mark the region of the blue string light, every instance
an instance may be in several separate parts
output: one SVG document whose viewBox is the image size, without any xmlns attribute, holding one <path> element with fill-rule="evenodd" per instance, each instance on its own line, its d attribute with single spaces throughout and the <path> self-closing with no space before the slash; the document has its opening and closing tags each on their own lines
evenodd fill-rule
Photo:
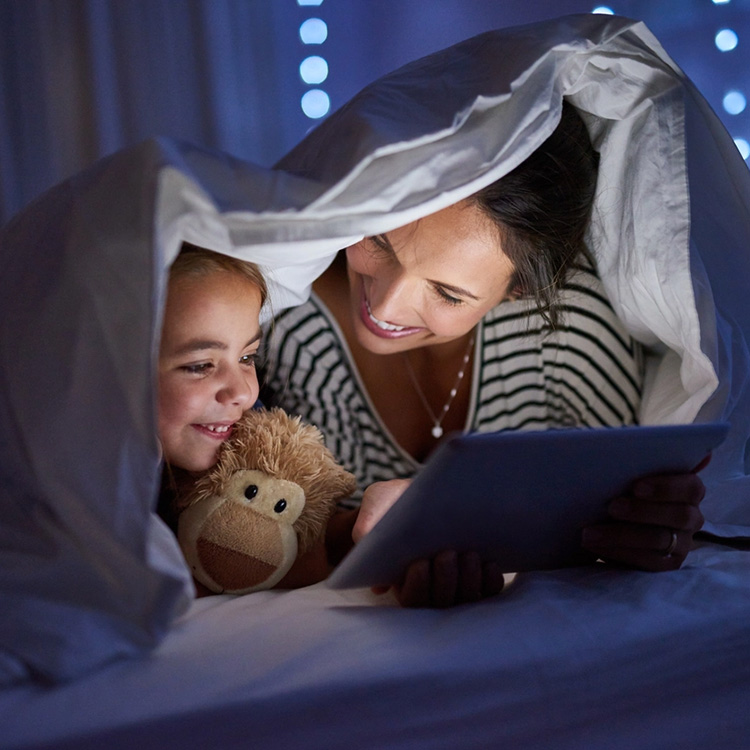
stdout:
<svg viewBox="0 0 750 750">
<path fill-rule="evenodd" d="M 739 39 L 735 31 L 731 29 L 726 28 L 720 30 L 715 37 L 715 42 L 716 46 L 720 51 L 725 52 L 732 51 L 737 47 Z"/>
<path fill-rule="evenodd" d="M 304 92 L 299 103 L 303 112 L 309 119 L 318 119 L 327 115 L 331 107 L 330 98 L 326 92 L 318 88 L 314 88 Z M 327 79 L 329 70 L 327 61 L 320 55 L 309 55 L 302 60 L 299 69 L 300 77 L 305 84 L 318 85 Z M 327 24 L 320 18 L 315 17 L 306 19 L 300 26 L 299 33 L 301 41 L 306 45 L 321 45 L 326 41 L 328 34 Z M 297 0 L 297 4 L 301 6 L 319 6 L 324 0 Z"/>
<path fill-rule="evenodd" d="M 319 84 L 326 80 L 328 73 L 328 65 L 325 59 L 317 55 L 305 58 L 300 65 L 300 75 L 303 81 L 308 84 Z"/>
<path fill-rule="evenodd" d="M 327 27 L 324 21 L 318 18 L 309 18 L 300 25 L 299 34 L 301 39 L 304 44 L 322 44 L 326 40 L 328 32 Z"/>
<path fill-rule="evenodd" d="M 318 89 L 311 89 L 304 94 L 301 99 L 301 106 L 304 113 L 309 119 L 318 119 L 325 116 L 330 111 L 330 99 L 325 91 Z"/>
<path fill-rule="evenodd" d="M 736 90 L 731 90 L 726 93 L 723 99 L 723 106 L 726 112 L 732 115 L 737 115 L 741 113 L 745 110 L 747 104 L 745 95 L 741 92 Z"/>
</svg>

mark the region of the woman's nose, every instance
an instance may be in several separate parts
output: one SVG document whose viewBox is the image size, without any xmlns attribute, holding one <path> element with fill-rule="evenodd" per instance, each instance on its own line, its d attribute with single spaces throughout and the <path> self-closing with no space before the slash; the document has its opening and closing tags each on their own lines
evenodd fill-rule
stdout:
<svg viewBox="0 0 750 750">
<path fill-rule="evenodd" d="M 414 309 L 414 287 L 402 273 L 392 273 L 388 277 L 374 278 L 371 285 L 369 304 L 371 312 L 376 318 L 388 322 L 401 322 L 408 313 Z"/>
</svg>

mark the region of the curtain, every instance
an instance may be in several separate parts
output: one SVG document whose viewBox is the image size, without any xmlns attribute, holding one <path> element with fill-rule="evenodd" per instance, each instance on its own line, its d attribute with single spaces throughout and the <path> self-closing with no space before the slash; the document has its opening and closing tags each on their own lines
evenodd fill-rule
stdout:
<svg viewBox="0 0 750 750">
<path fill-rule="evenodd" d="M 299 97 L 292 95 L 300 85 L 296 67 L 299 63 L 298 12 L 294 0 L 66 0 L 0 0 L 0 225 L 45 189 L 116 150 L 155 135 L 166 135 L 214 148 L 268 166 L 300 138 L 309 124 L 299 111 Z"/>
</svg>

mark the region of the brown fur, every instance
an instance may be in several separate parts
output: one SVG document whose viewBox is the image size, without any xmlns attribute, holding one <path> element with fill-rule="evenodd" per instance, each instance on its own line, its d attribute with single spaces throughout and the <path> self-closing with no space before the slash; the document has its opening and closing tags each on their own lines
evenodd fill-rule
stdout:
<svg viewBox="0 0 750 750">
<path fill-rule="evenodd" d="M 341 467 L 323 443 L 323 436 L 316 427 L 303 423 L 299 417 L 290 417 L 282 409 L 248 411 L 235 426 L 232 437 L 222 445 L 216 465 L 201 476 L 190 493 L 178 500 L 178 511 L 210 497 L 222 495 L 225 482 L 235 472 L 242 469 L 257 469 L 273 477 L 292 481 L 300 485 L 305 494 L 305 506 L 294 527 L 297 534 L 300 554 L 304 553 L 318 540 L 322 538 L 328 521 L 335 509 L 336 501 L 349 495 L 356 489 L 355 477 Z"/>
</svg>

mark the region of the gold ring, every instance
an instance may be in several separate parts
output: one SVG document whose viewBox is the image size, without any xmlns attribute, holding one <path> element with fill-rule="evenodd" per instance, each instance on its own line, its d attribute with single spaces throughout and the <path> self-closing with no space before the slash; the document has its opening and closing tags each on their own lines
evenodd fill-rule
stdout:
<svg viewBox="0 0 750 750">
<path fill-rule="evenodd" d="M 671 557 L 677 546 L 678 539 L 676 530 L 671 530 L 671 539 L 668 547 L 664 550 L 663 555 L 665 557 Z"/>
</svg>

